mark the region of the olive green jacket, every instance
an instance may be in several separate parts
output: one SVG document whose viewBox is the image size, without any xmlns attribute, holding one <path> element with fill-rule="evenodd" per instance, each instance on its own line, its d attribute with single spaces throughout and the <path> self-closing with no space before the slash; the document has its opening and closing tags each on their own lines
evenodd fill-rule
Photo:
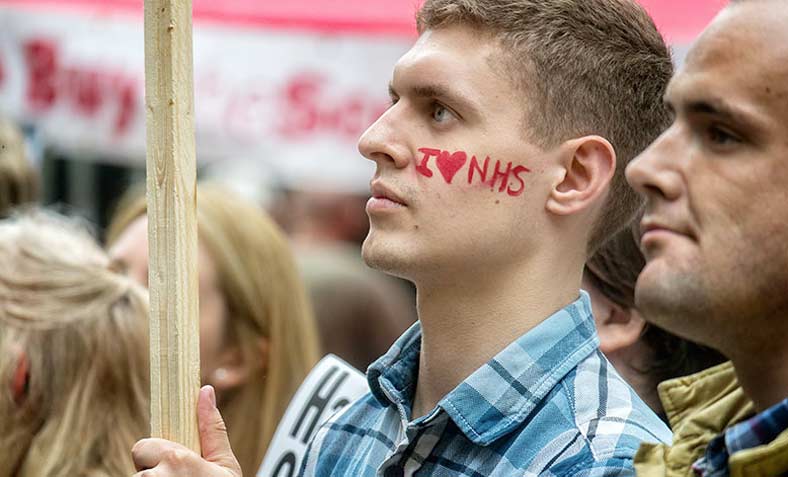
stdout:
<svg viewBox="0 0 788 477">
<path fill-rule="evenodd" d="M 634 464 L 638 477 L 693 477 L 692 464 L 703 456 L 708 443 L 727 428 L 754 415 L 755 407 L 739 386 L 732 364 L 728 362 L 690 376 L 662 382 L 659 387 L 660 397 L 674 433 L 672 445 L 656 444 L 642 444 L 635 458 Z M 788 429 L 769 444 L 735 453 L 729 460 L 730 477 L 775 477 L 788 471 Z"/>
</svg>

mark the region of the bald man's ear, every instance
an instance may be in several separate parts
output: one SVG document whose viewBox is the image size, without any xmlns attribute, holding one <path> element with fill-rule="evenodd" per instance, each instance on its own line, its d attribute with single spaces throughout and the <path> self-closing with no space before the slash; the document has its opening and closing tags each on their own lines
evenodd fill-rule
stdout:
<svg viewBox="0 0 788 477">
<path fill-rule="evenodd" d="M 598 203 L 606 194 L 615 171 L 616 155 L 613 147 L 607 140 L 599 136 L 592 135 L 570 140 L 563 144 L 560 149 L 563 174 L 558 178 L 551 191 L 546 206 L 548 211 L 557 215 L 571 215 L 588 209 Z"/>
<path fill-rule="evenodd" d="M 646 326 L 646 322 L 638 312 L 633 308 L 625 308 L 613 303 L 608 309 L 606 315 L 597 317 L 597 327 L 600 340 L 600 350 L 607 355 L 611 355 L 624 350 L 636 344 L 644 332 Z"/>
</svg>

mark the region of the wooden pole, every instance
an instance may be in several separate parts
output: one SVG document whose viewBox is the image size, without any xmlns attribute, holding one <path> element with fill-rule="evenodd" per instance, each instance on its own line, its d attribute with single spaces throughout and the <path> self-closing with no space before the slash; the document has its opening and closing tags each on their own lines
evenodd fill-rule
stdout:
<svg viewBox="0 0 788 477">
<path fill-rule="evenodd" d="M 196 451 L 200 451 L 196 415 L 196 403 L 200 386 L 196 200 L 196 179 L 195 148 L 191 0 L 145 0 L 145 59 L 146 81 L 147 169 L 147 183 L 149 250 L 151 407 L 151 435 L 178 442 Z"/>
</svg>

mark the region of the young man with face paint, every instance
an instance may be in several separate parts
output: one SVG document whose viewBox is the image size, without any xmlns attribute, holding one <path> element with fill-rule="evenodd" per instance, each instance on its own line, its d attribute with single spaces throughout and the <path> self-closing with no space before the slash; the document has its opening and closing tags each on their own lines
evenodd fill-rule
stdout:
<svg viewBox="0 0 788 477">
<path fill-rule="evenodd" d="M 672 71 L 668 50 L 647 14 L 632 0 L 427 0 L 418 14 L 419 40 L 396 64 L 390 86 L 392 105 L 359 141 L 360 152 L 377 166 L 367 207 L 371 228 L 362 250 L 369 265 L 412 281 L 418 289 L 419 322 L 367 371 L 371 392 L 325 425 L 315 437 L 301 472 L 304 476 L 385 476 L 632 475 L 632 459 L 641 440 L 669 440 L 669 431 L 613 369 L 599 350 L 588 296 L 579 289 L 587 255 L 632 217 L 642 202 L 623 180 L 623 166 L 659 135 L 669 122 L 661 98 Z M 142 441 L 133 452 L 140 469 L 155 469 L 158 477 L 176 469 L 207 475 L 236 475 L 222 432 L 205 431 L 202 461 L 172 444 L 154 440 Z M 204 393 L 200 406 L 201 426 L 220 428 L 220 420 Z"/>
<path fill-rule="evenodd" d="M 647 197 L 647 208 L 641 224 L 641 246 L 648 261 L 636 285 L 636 303 L 645 318 L 674 333 L 719 349 L 731 362 L 690 377 L 661 384 L 660 391 L 674 431 L 674 446 L 645 445 L 636 458 L 637 475 L 760 476 L 788 475 L 788 331 L 788 135 L 788 6 L 784 0 L 737 0 L 724 9 L 693 46 L 684 65 L 671 82 L 664 99 L 675 115 L 673 125 L 626 170 L 630 183 Z"/>
</svg>

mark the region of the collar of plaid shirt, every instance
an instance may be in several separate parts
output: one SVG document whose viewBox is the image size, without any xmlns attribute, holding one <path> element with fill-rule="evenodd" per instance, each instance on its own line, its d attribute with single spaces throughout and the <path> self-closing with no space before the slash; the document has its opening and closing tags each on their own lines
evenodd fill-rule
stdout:
<svg viewBox="0 0 788 477">
<path fill-rule="evenodd" d="M 331 418 L 316 434 L 303 461 L 300 475 L 307 477 L 437 476 L 496 477 L 518 475 L 584 476 L 589 477 L 634 475 L 632 460 L 642 440 L 670 442 L 670 431 L 613 369 L 598 349 L 598 340 L 587 294 L 582 291 L 580 298 L 554 314 L 504 349 L 455 388 L 427 415 L 411 420 L 410 409 L 417 381 L 421 336 L 419 325 L 415 325 L 396 342 L 388 353 L 370 366 L 368 376 L 371 392 Z"/>
<path fill-rule="evenodd" d="M 696 475 L 703 477 L 729 477 L 728 458 L 737 452 L 769 444 L 779 435 L 788 428 L 788 398 L 763 412 L 745 421 L 728 428 L 725 432 L 710 441 L 704 456 L 693 465 L 693 470 Z"/>
<path fill-rule="evenodd" d="M 503 350 L 484 366 L 480 368 L 442 399 L 436 407 L 446 412 L 469 440 L 478 445 L 486 446 L 521 425 L 559 381 L 599 346 L 590 307 L 590 298 L 582 291 L 578 300 L 556 313 Z M 418 322 L 403 335 L 389 352 L 368 368 L 368 380 L 373 396 L 383 405 L 393 404 L 406 416 L 410 416 L 410 408 L 416 384 L 421 343 L 421 330 Z M 428 420 L 438 409 L 423 418 Z"/>
</svg>

